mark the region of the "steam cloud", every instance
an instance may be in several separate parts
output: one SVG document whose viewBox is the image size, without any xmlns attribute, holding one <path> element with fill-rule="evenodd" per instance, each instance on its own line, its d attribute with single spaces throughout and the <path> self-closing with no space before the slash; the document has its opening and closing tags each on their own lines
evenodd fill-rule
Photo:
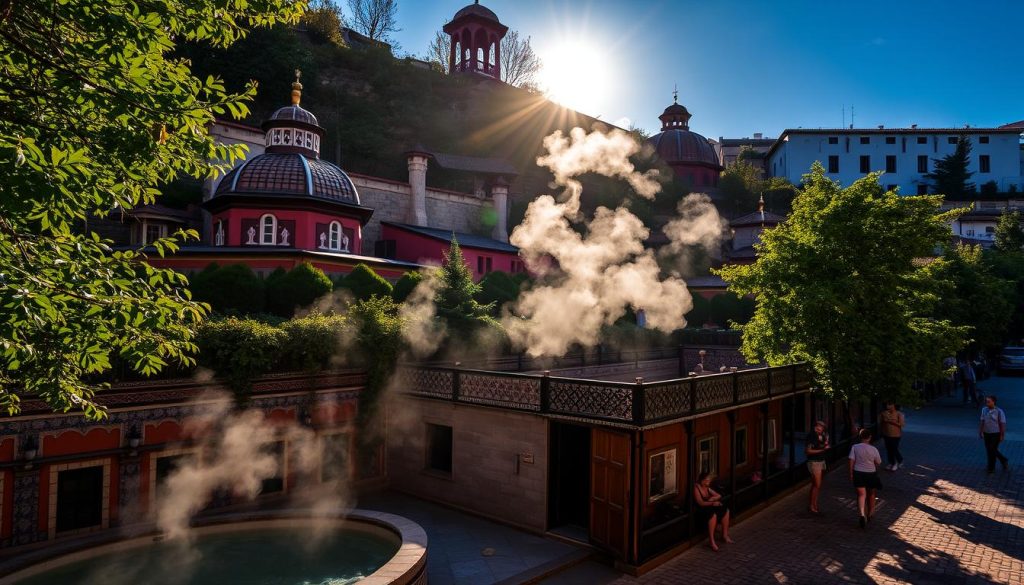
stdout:
<svg viewBox="0 0 1024 585">
<path fill-rule="evenodd" d="M 628 158 L 641 148 L 633 138 L 621 131 L 587 133 L 575 127 L 567 138 L 559 131 L 544 139 L 548 153 L 536 161 L 552 170 L 557 185 L 565 188 L 561 202 L 546 194 L 530 203 L 523 223 L 516 227 L 510 238 L 534 273 L 540 275 L 540 283 L 521 295 L 511 312 L 501 319 L 513 342 L 535 356 L 564 355 L 573 344 L 594 345 L 600 340 L 601 326 L 613 324 L 630 307 L 644 310 L 648 326 L 668 333 L 685 325 L 684 315 L 692 308 L 692 298 L 682 280 L 675 276 L 663 279 L 654 252 L 643 247 L 649 232 L 640 219 L 622 207 L 612 210 L 599 206 L 590 222 L 578 219 L 582 186 L 576 177 L 589 172 L 623 179 L 641 196 L 652 198 L 661 190 L 656 171 L 638 172 Z M 673 249 L 698 244 L 712 249 L 718 244 L 724 223 L 706 195 L 689 195 L 679 206 L 680 215 L 664 228 Z M 584 235 L 573 229 L 573 222 L 584 223 Z"/>
</svg>

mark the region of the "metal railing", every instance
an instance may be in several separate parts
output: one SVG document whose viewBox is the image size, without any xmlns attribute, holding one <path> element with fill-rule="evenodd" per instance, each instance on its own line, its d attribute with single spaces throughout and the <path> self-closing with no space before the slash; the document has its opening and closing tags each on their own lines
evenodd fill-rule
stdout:
<svg viewBox="0 0 1024 585">
<path fill-rule="evenodd" d="M 398 373 L 400 389 L 407 394 L 427 398 L 504 408 L 519 411 L 563 415 L 598 421 L 640 426 L 696 416 L 702 414 L 810 391 L 811 379 L 808 365 L 800 364 L 715 374 L 649 383 L 640 378 L 634 383 L 614 382 L 527 374 L 432 366 L 404 366 Z"/>
</svg>

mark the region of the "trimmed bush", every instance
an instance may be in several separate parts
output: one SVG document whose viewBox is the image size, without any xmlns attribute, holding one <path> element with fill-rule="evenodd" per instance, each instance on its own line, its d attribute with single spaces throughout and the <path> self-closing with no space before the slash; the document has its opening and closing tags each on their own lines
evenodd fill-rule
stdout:
<svg viewBox="0 0 1024 585">
<path fill-rule="evenodd" d="M 333 288 L 331 280 L 320 270 L 307 262 L 303 262 L 281 277 L 274 274 L 268 277 L 267 288 L 267 309 L 274 314 L 284 317 L 291 317 L 297 308 L 310 306 L 317 299 L 331 292 Z"/>
<path fill-rule="evenodd" d="M 479 283 L 480 290 L 475 296 L 480 303 L 485 305 L 493 303 L 496 310 L 500 311 L 500 308 L 505 304 L 513 301 L 518 298 L 520 290 L 519 284 L 514 281 L 507 273 L 500 271 L 495 271 L 484 276 Z"/>
<path fill-rule="evenodd" d="M 196 342 L 199 350 L 198 359 L 199 365 L 210 369 L 233 390 L 239 402 L 244 402 L 251 388 L 252 380 L 273 370 L 285 345 L 288 336 L 280 328 L 253 320 L 232 318 L 205 322 L 199 328 Z"/>
<path fill-rule="evenodd" d="M 190 286 L 194 300 L 210 303 L 212 310 L 223 314 L 238 313 L 245 315 L 258 313 L 264 310 L 265 304 L 264 282 L 245 264 L 233 264 L 220 267 L 213 263 L 190 280 Z"/>
<path fill-rule="evenodd" d="M 729 327 L 730 322 L 741 324 L 748 322 L 753 315 L 755 303 L 753 299 L 741 298 L 730 292 L 726 292 L 713 297 L 710 302 L 711 320 L 721 327 Z"/>
<path fill-rule="evenodd" d="M 316 371 L 330 367 L 335 358 L 343 352 L 342 339 L 347 322 L 345 317 L 337 315 L 312 314 L 305 317 L 284 322 L 279 326 L 286 336 L 285 344 L 280 359 L 281 370 L 289 370 Z"/>
<path fill-rule="evenodd" d="M 419 283 L 424 279 L 424 275 L 418 271 L 412 271 L 404 274 L 397 282 L 394 286 L 392 292 L 392 298 L 398 303 L 404 302 Z"/>
<path fill-rule="evenodd" d="M 360 263 L 346 276 L 340 280 L 336 288 L 345 289 L 351 292 L 355 300 L 367 300 L 374 296 L 381 297 L 390 297 L 393 290 L 392 285 L 365 264 Z"/>
</svg>

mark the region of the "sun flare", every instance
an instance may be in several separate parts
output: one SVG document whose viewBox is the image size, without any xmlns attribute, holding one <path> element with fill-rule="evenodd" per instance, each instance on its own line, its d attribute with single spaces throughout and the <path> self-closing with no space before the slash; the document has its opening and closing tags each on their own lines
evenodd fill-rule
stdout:
<svg viewBox="0 0 1024 585">
<path fill-rule="evenodd" d="M 597 47 L 589 43 L 580 41 L 563 42 L 540 55 L 544 64 L 540 77 L 540 87 L 554 101 L 563 105 L 591 115 L 599 114 L 598 109 L 608 88 L 608 71 L 610 64 Z"/>
</svg>

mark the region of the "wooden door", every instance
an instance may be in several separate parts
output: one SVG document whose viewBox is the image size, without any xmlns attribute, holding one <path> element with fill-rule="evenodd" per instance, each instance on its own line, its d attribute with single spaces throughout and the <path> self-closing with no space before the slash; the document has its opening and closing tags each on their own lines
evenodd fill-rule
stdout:
<svg viewBox="0 0 1024 585">
<path fill-rule="evenodd" d="M 630 439 L 627 434 L 593 428 L 592 432 L 591 447 L 590 538 L 592 542 L 612 551 L 620 558 L 625 559 L 628 535 L 629 469 Z"/>
</svg>

